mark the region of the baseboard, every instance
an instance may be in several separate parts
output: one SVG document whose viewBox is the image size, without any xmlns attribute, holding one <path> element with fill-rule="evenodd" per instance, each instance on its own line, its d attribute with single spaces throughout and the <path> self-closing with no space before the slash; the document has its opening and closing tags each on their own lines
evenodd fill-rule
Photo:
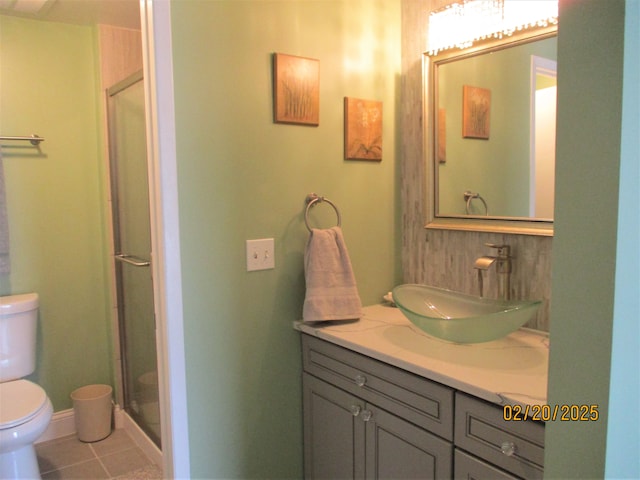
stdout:
<svg viewBox="0 0 640 480">
<path fill-rule="evenodd" d="M 53 415 L 50 424 L 43 434 L 35 443 L 39 443 L 57 439 L 67 436 L 74 435 L 76 432 L 74 411 L 73 408 L 56 412 Z M 118 405 L 114 405 L 114 429 L 123 428 L 122 415 L 123 411 Z"/>
<path fill-rule="evenodd" d="M 39 443 L 64 437 L 75 434 L 76 430 L 75 426 L 74 413 L 73 409 L 68 409 L 53 413 L 51 422 L 48 427 L 35 443 Z"/>
<path fill-rule="evenodd" d="M 120 418 L 122 427 L 152 462 L 161 467 L 163 466 L 163 458 L 161 450 L 149 438 L 146 434 L 133 420 L 126 412 L 121 410 Z"/>
<path fill-rule="evenodd" d="M 119 405 L 114 405 L 114 427 L 117 429 L 125 429 L 132 439 L 148 457 L 151 461 L 160 466 L 163 466 L 162 452 L 147 436 L 125 411 L 120 408 Z M 73 408 L 53 413 L 51 422 L 43 434 L 35 443 L 39 443 L 57 439 L 76 434 L 74 412 Z"/>
</svg>

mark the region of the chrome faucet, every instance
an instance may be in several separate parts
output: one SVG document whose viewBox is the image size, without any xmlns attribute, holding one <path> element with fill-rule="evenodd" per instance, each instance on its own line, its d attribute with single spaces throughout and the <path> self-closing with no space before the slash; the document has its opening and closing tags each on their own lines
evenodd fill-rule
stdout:
<svg viewBox="0 0 640 480">
<path fill-rule="evenodd" d="M 476 259 L 474 263 L 474 267 L 478 272 L 478 279 L 480 296 L 483 297 L 483 271 L 488 270 L 495 262 L 498 276 L 498 298 L 505 300 L 510 300 L 510 285 L 511 263 L 510 246 L 506 245 L 499 245 L 488 243 L 484 245 L 497 250 L 497 256 L 483 256 Z"/>
</svg>

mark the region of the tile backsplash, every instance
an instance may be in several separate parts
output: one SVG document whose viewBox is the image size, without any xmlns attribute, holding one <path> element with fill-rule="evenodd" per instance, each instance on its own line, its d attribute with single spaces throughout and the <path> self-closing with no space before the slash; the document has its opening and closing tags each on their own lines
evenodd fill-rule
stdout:
<svg viewBox="0 0 640 480">
<path fill-rule="evenodd" d="M 531 320 L 526 326 L 532 328 L 549 331 L 549 311 L 551 252 L 552 238 L 523 235 L 512 235 L 472 232 L 437 230 L 428 230 L 424 232 L 425 238 L 421 245 L 414 245 L 410 248 L 422 251 L 420 256 L 424 259 L 416 267 L 405 273 L 405 281 L 432 285 L 476 295 L 479 291 L 477 272 L 473 267 L 474 260 L 480 256 L 494 253 L 484 243 L 497 243 L 510 245 L 512 258 L 511 289 L 512 298 L 517 299 L 544 300 L 536 318 Z M 497 298 L 497 271 L 493 267 L 484 273 L 484 287 L 485 297 Z"/>
</svg>

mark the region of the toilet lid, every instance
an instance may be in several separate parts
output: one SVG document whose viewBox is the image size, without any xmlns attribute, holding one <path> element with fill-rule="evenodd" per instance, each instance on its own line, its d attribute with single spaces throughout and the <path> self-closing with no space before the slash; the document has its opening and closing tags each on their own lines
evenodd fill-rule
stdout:
<svg viewBox="0 0 640 480">
<path fill-rule="evenodd" d="M 10 428 L 25 422 L 31 417 L 38 413 L 41 408 L 46 404 L 47 396 L 45 392 L 41 387 L 30 381 L 22 379 L 3 383 L 0 383 L 0 429 Z"/>
</svg>

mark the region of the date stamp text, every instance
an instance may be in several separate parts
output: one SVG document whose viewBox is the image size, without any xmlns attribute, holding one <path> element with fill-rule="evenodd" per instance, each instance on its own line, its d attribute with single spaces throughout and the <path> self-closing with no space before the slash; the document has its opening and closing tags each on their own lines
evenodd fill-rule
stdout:
<svg viewBox="0 0 640 480">
<path fill-rule="evenodd" d="M 563 404 L 557 405 L 503 405 L 503 420 L 508 421 L 523 421 L 529 418 L 533 420 L 546 422 L 553 421 L 595 421 L 599 420 L 599 409 L 597 404 Z"/>
</svg>

